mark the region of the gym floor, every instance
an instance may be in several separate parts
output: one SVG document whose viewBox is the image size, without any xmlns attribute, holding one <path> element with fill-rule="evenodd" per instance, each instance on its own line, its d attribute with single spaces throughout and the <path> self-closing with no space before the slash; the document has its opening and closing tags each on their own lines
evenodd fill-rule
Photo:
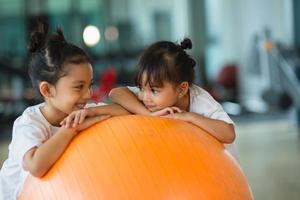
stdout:
<svg viewBox="0 0 300 200">
<path fill-rule="evenodd" d="M 292 200 L 298 200 L 300 196 L 300 175 L 299 171 L 300 167 L 300 135 L 296 127 L 286 115 L 281 116 L 283 117 L 274 118 L 256 119 L 243 120 L 243 122 L 237 122 L 237 140 L 236 140 L 241 166 L 247 178 L 252 190 L 255 200 L 264 200 L 268 199 L 277 200 L 287 199 Z"/>
<path fill-rule="evenodd" d="M 285 199 L 294 200 L 299 199 L 300 195 L 300 175 L 299 171 L 300 167 L 300 136 L 296 128 L 291 121 L 290 117 L 286 114 L 278 114 L 280 115 L 255 116 L 255 115 L 233 118 L 237 126 L 237 137 L 236 142 L 239 155 L 239 161 L 252 189 L 255 200 L 264 200 L 268 199 L 277 200 Z M 7 156 L 7 148 L 10 138 L 11 126 L 1 129 L 0 142 L 0 166 Z"/>
</svg>

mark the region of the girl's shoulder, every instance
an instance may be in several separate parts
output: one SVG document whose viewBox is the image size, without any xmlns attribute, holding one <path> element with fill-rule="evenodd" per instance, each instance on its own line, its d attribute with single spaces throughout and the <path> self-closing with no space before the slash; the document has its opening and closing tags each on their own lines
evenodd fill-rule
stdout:
<svg viewBox="0 0 300 200">
<path fill-rule="evenodd" d="M 40 110 L 40 107 L 43 106 L 44 103 L 42 103 L 40 104 L 34 105 L 26 108 L 20 116 L 15 120 L 15 124 L 24 124 L 36 122 L 44 122 L 46 120 L 42 114 Z"/>
<path fill-rule="evenodd" d="M 190 86 L 190 103 L 199 105 L 198 104 L 203 106 L 205 105 L 211 107 L 220 107 L 220 105 L 209 93 L 209 92 L 199 86 L 198 86 L 194 84 Z"/>
<path fill-rule="evenodd" d="M 140 88 L 136 86 L 127 86 L 127 89 L 133 93 L 137 95 L 140 91 Z"/>
<path fill-rule="evenodd" d="M 43 103 L 37 105 L 31 106 L 25 109 L 23 113 L 14 121 L 12 133 L 14 140 L 15 141 L 21 138 L 25 141 L 25 140 L 29 141 L 33 141 L 37 142 L 38 146 L 44 141 L 48 139 L 53 136 L 54 132 L 55 134 L 59 128 L 54 126 L 49 123 L 42 113 L 40 109 L 44 104 Z"/>
<path fill-rule="evenodd" d="M 193 97 L 203 98 L 215 101 L 213 97 L 204 89 L 197 85 L 193 84 L 190 87 L 190 96 Z"/>
</svg>

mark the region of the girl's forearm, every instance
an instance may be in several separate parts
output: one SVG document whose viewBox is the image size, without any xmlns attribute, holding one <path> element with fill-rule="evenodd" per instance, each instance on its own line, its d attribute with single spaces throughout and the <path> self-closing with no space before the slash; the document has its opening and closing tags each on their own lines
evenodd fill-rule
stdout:
<svg viewBox="0 0 300 200">
<path fill-rule="evenodd" d="M 204 129 L 221 142 L 224 143 L 231 143 L 234 141 L 235 137 L 235 133 L 234 126 L 225 122 L 220 120 L 212 119 L 206 117 L 198 114 L 196 113 L 190 113 L 190 115 L 188 121 Z"/>
<path fill-rule="evenodd" d="M 125 87 L 121 87 L 119 88 L 115 88 L 110 92 L 109 96 L 113 102 L 118 104 L 120 105 L 130 112 L 136 114 L 146 114 L 144 115 L 150 114 L 150 112 L 138 99 L 130 90 Z"/>
<path fill-rule="evenodd" d="M 61 128 L 57 133 L 44 143 L 40 146 L 31 150 L 30 150 L 25 154 L 24 161 L 25 166 L 28 171 L 34 176 L 38 177 L 42 177 L 51 167 L 59 158 L 65 150 L 72 139 L 76 134 L 76 131 L 73 129 L 69 129 Z"/>
<path fill-rule="evenodd" d="M 131 114 L 127 110 L 120 105 L 116 104 L 110 104 L 108 105 L 98 106 L 90 108 L 89 108 L 91 111 L 93 116 L 100 115 L 109 115 L 113 116 L 124 115 Z"/>
</svg>

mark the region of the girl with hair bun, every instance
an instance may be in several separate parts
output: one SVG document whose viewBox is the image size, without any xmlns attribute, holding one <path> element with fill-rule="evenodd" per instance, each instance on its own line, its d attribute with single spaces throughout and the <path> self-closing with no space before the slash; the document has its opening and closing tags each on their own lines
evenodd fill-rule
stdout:
<svg viewBox="0 0 300 200">
<path fill-rule="evenodd" d="M 160 116 L 166 116 L 171 118 L 183 120 L 191 123 L 204 129 L 221 142 L 224 143 L 226 148 L 231 152 L 233 156 L 236 156 L 233 144 L 235 137 L 234 123 L 220 105 L 208 92 L 193 83 L 195 74 L 194 69 L 196 62 L 186 53 L 186 49 L 192 49 L 192 43 L 190 39 L 186 38 L 178 45 L 172 42 L 166 41 L 161 41 L 153 44 L 142 52 L 138 64 L 138 69 L 136 79 L 136 83 L 137 87 L 121 87 L 112 89 L 109 95 L 112 101 L 122 106 L 130 112 L 137 114 L 142 114 Z"/>
<path fill-rule="evenodd" d="M 9 153 L 8 158 L 4 163 L 0 172 L 0 199 L 6 200 L 17 199 L 19 193 L 29 173 L 37 177 L 43 176 L 58 159 L 67 147 L 71 140 L 82 130 L 113 115 L 127 114 L 128 112 L 119 105 L 96 105 L 88 103 L 91 98 L 92 92 L 91 87 L 93 83 L 93 71 L 90 60 L 86 53 L 80 48 L 66 41 L 61 29 L 57 29 L 55 33 L 51 35 L 47 34 L 48 27 L 40 23 L 38 29 L 30 34 L 30 43 L 28 49 L 31 56 L 29 66 L 29 75 L 34 86 L 45 101 L 43 103 L 29 107 L 15 121 L 13 127 L 12 140 L 9 146 Z M 69 127 L 62 125 L 62 121 L 72 113 L 79 110 L 84 111 L 85 117 L 79 120 L 77 125 Z"/>
</svg>

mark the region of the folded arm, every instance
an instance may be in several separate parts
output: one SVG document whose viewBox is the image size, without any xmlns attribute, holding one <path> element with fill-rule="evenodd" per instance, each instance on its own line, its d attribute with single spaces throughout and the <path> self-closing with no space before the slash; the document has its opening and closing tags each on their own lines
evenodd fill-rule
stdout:
<svg viewBox="0 0 300 200">
<path fill-rule="evenodd" d="M 75 127 L 83 123 L 86 118 L 106 116 L 107 117 L 114 116 L 131 114 L 128 111 L 121 106 L 117 104 L 107 104 L 109 105 L 104 105 L 87 108 L 74 111 L 71 113 L 64 119 L 60 122 L 60 125 L 64 126 L 67 128 L 71 127 Z"/>
<path fill-rule="evenodd" d="M 91 116 L 102 115 L 109 115 L 111 116 L 126 115 L 131 113 L 129 112 L 121 106 L 117 104 L 114 103 L 114 104 L 103 105 L 101 106 L 92 107 L 88 108 L 89 112 L 91 112 Z"/>
<path fill-rule="evenodd" d="M 167 116 L 171 118 L 183 120 L 191 123 L 205 130 L 221 142 L 224 143 L 231 143 L 234 141 L 235 137 L 235 132 L 233 124 L 229 124 L 221 120 L 214 119 L 208 118 L 199 114 L 191 112 L 185 112 L 181 113 L 174 113 Z"/>
<path fill-rule="evenodd" d="M 25 155 L 23 161 L 24 169 L 28 171 L 34 176 L 38 177 L 42 177 L 50 168 L 56 161 L 61 155 L 64 151 L 73 137 L 75 136 L 76 132 L 74 129 L 64 129 L 62 128 L 48 140 L 38 147 L 35 147 L 29 150 Z"/>
<path fill-rule="evenodd" d="M 23 158 L 23 168 L 28 171 L 34 176 L 38 177 L 42 177 L 51 167 L 59 158 L 65 150 L 71 141 L 79 132 L 96 123 L 106 119 L 108 116 L 104 114 L 103 116 L 91 117 L 87 119 L 81 124 L 75 128 L 68 128 L 62 127 L 50 138 L 38 147 L 32 148 L 26 152 Z"/>
<path fill-rule="evenodd" d="M 118 104 L 120 105 L 130 112 L 136 114 L 141 114 L 148 115 L 151 113 L 143 104 L 137 97 L 134 93 L 133 93 L 126 87 L 119 87 L 111 90 L 109 96 L 113 102 Z"/>
</svg>

